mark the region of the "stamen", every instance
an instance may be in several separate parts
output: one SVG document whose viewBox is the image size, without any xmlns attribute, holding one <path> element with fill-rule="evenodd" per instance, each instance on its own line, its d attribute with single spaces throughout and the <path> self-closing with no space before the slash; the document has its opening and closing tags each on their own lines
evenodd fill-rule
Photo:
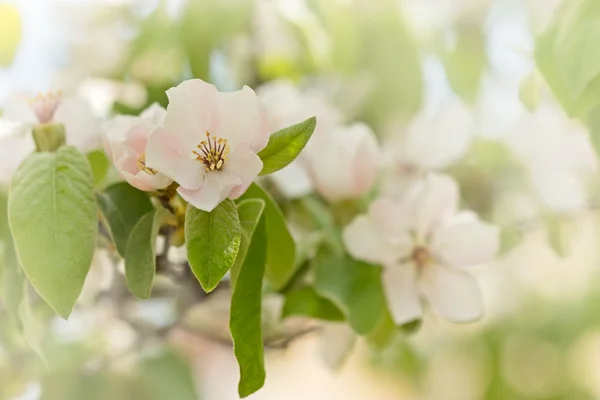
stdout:
<svg viewBox="0 0 600 400">
<path fill-rule="evenodd" d="M 226 161 L 229 150 L 226 139 L 214 137 L 207 130 L 206 135 L 207 139 L 200 142 L 197 146 L 200 152 L 193 150 L 192 153 L 196 155 L 196 159 L 200 161 L 206 165 L 206 171 L 221 170 Z"/>
<path fill-rule="evenodd" d="M 435 260 L 433 256 L 427 248 L 423 246 L 416 246 L 413 251 L 411 258 L 420 269 L 427 266 L 433 264 Z"/>
<path fill-rule="evenodd" d="M 140 170 L 150 175 L 155 175 L 159 172 L 154 169 L 147 167 L 145 161 L 145 153 L 141 153 L 137 160 L 137 165 Z"/>
</svg>

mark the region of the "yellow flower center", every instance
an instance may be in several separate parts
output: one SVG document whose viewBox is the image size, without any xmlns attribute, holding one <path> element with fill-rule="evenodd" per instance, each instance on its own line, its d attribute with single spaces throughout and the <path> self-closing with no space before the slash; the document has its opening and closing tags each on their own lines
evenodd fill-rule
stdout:
<svg viewBox="0 0 600 400">
<path fill-rule="evenodd" d="M 155 175 L 159 172 L 154 169 L 147 167 L 145 161 L 145 153 L 141 153 L 137 160 L 137 165 L 140 170 L 150 175 Z"/>
<path fill-rule="evenodd" d="M 206 135 L 207 139 L 202 141 L 197 147 L 199 151 L 194 150 L 192 153 L 196 155 L 196 159 L 200 161 L 206 165 L 206 171 L 221 170 L 227 159 L 229 151 L 229 147 L 226 139 L 218 138 L 211 136 L 207 130 Z"/>
<path fill-rule="evenodd" d="M 30 100 L 30 107 L 33 112 L 37 118 L 39 123 L 42 124 L 48 123 L 52 121 L 55 113 L 60 103 L 61 97 L 61 91 L 57 92 L 49 92 L 44 94 L 40 93 L 34 98 Z"/>
<path fill-rule="evenodd" d="M 416 246 L 413 251 L 411 257 L 412 259 L 419 268 L 422 268 L 427 266 L 433 264 L 435 260 L 433 256 L 427 248 L 423 246 Z"/>
</svg>

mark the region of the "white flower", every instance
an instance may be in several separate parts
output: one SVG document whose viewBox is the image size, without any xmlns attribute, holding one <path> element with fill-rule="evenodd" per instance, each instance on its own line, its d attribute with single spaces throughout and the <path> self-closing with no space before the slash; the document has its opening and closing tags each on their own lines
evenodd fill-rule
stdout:
<svg viewBox="0 0 600 400">
<path fill-rule="evenodd" d="M 499 233 L 497 228 L 478 220 L 475 214 L 468 212 L 457 212 L 460 192 L 455 181 L 450 176 L 431 174 L 411 191 L 402 201 L 382 197 L 371 205 L 368 214 L 359 216 L 345 228 L 343 236 L 345 244 L 350 254 L 357 259 L 382 265 L 384 269 L 382 278 L 389 307 L 394 320 L 399 325 L 421 318 L 423 313 L 422 299 L 426 299 L 437 314 L 448 320 L 456 322 L 470 322 L 483 316 L 483 306 L 479 287 L 474 278 L 462 269 L 492 260 L 499 247 Z"/>
<path fill-rule="evenodd" d="M 312 178 L 319 193 L 329 201 L 332 202 L 360 197 L 370 189 L 376 177 L 380 164 L 380 152 L 376 136 L 366 124 L 356 123 L 345 127 L 337 128 L 312 140 L 312 146 L 305 156 L 307 158 Z"/>
<path fill-rule="evenodd" d="M 145 162 L 147 142 L 150 135 L 157 127 L 162 126 L 166 113 L 165 109 L 157 104 L 153 104 L 138 117 L 132 116 L 118 116 L 108 121 L 104 125 L 105 151 L 113 161 L 117 170 L 124 179 L 133 186 L 141 190 L 148 191 L 165 188 L 172 183 L 170 179 L 157 171 L 147 167 Z"/>
<path fill-rule="evenodd" d="M 264 166 L 257 153 L 266 146 L 271 132 L 263 105 L 252 89 L 245 87 L 241 90 L 227 93 L 218 92 L 215 86 L 198 79 L 186 81 L 167 91 L 169 102 L 163 128 L 159 127 L 152 133 L 148 142 L 146 154 L 146 165 L 170 178 L 179 184 L 178 193 L 194 207 L 207 211 L 211 211 L 226 198 L 236 199 L 243 194 Z"/>
<path fill-rule="evenodd" d="M 307 161 L 304 156 L 310 152 L 314 141 L 328 133 L 342 124 L 341 113 L 330 104 L 319 93 L 302 92 L 290 81 L 281 80 L 268 83 L 259 88 L 258 94 L 265 104 L 270 122 L 275 131 L 300 122 L 314 116 L 317 118 L 317 123 L 313 136 L 300 156 L 285 168 L 269 176 L 284 195 L 290 198 L 299 198 L 313 191 L 313 182 L 309 174 Z"/>
<path fill-rule="evenodd" d="M 561 212 L 575 211 L 586 207 L 588 202 L 587 180 L 598 172 L 598 160 L 585 127 L 576 121 L 569 119 L 560 108 L 552 104 L 543 104 L 532 114 L 528 114 L 521 118 L 514 133 L 507 138 L 507 144 L 527 169 L 532 186 L 543 205 L 554 211 Z"/>
<path fill-rule="evenodd" d="M 65 97 L 58 91 L 57 93 L 40 94 L 35 97 L 26 95 L 22 93 L 13 95 L 4 109 L 3 119 L 14 123 L 18 123 L 22 125 L 15 125 L 15 135 L 30 130 L 33 125 L 54 122 L 62 123 L 65 127 L 67 144 L 75 146 L 83 152 L 97 149 L 100 145 L 100 122 L 87 101 L 77 97 Z"/>
<path fill-rule="evenodd" d="M 383 183 L 385 193 L 394 196 L 403 196 L 412 185 L 420 180 L 427 172 L 441 170 L 454 163 L 466 153 L 470 145 L 474 124 L 471 112 L 464 104 L 457 100 L 452 100 L 444 104 L 434 112 L 421 112 L 410 123 L 404 136 L 390 142 L 387 158 L 391 171 Z"/>
</svg>

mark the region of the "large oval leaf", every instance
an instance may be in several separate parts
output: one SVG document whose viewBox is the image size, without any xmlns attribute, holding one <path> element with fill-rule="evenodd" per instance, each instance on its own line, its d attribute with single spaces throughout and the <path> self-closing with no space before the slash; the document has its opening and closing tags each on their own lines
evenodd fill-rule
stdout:
<svg viewBox="0 0 600 400">
<path fill-rule="evenodd" d="M 234 287 L 241 267 L 244 261 L 255 229 L 261 217 L 262 217 L 265 206 L 265 202 L 261 199 L 248 199 L 242 201 L 237 205 L 241 228 L 241 239 L 239 252 L 233 265 L 230 272 L 230 280 L 233 287 Z"/>
<path fill-rule="evenodd" d="M 238 276 L 237 282 L 232 294 L 230 317 L 230 330 L 234 345 L 234 352 L 240 368 L 240 379 L 238 390 L 240 397 L 244 398 L 260 389 L 264 384 L 266 376 L 264 364 L 264 348 L 262 334 L 262 322 L 261 318 L 262 300 L 262 286 L 266 260 L 266 246 L 267 242 L 264 217 L 261 217 L 255 230 L 246 256 Z"/>
<path fill-rule="evenodd" d="M 29 156 L 15 174 L 12 183 L 8 209 L 10 226 L 13 236 L 19 260 L 26 275 L 36 290 L 63 319 L 68 317 L 79 295 L 91 264 L 94 251 L 97 231 L 97 207 L 93 189 L 93 176 L 86 158 L 75 147 L 64 147 L 53 153 L 36 153 Z"/>
<path fill-rule="evenodd" d="M 127 283 L 131 292 L 138 297 L 144 299 L 149 297 L 151 292 L 156 270 L 156 253 L 155 249 L 158 232 L 162 222 L 169 212 L 164 209 L 157 209 L 149 212 L 142 217 L 131 232 L 130 238 L 127 247 L 125 259 L 125 268 Z"/>
<path fill-rule="evenodd" d="M 268 241 L 267 248 L 267 260 L 266 277 L 273 286 L 278 290 L 282 288 L 287 284 L 294 274 L 295 270 L 295 258 L 296 248 L 295 243 L 289 231 L 282 212 L 279 207 L 265 190 L 257 184 L 253 183 L 242 197 L 242 199 L 247 199 L 258 198 L 265 201 L 265 208 L 266 228 Z"/>
<path fill-rule="evenodd" d="M 185 236 L 189 262 L 193 272 L 206 292 L 213 290 L 233 265 L 239 250 L 241 238 L 241 228 L 236 206 L 231 200 L 226 199 L 212 211 L 208 212 L 188 206 L 185 223 Z"/>
<path fill-rule="evenodd" d="M 272 134 L 267 145 L 258 155 L 263 162 L 263 168 L 259 175 L 267 175 L 277 171 L 283 168 L 292 162 L 300 153 L 304 148 L 313 133 L 316 126 L 316 118 L 312 117 L 302 122 L 280 130 Z"/>
<path fill-rule="evenodd" d="M 121 256 L 125 257 L 127 244 L 132 231 L 138 222 L 144 215 L 153 210 L 152 204 L 147 194 L 133 187 L 126 182 L 118 182 L 108 187 L 103 193 L 98 195 L 98 203 L 110 230 L 113 240 L 118 251 Z"/>
</svg>

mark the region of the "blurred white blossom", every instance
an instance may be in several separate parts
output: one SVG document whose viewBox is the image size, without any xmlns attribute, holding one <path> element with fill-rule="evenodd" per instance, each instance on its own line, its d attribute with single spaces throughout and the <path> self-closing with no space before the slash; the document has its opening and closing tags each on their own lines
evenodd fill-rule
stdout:
<svg viewBox="0 0 600 400">
<path fill-rule="evenodd" d="M 437 314 L 446 319 L 455 322 L 470 322 L 483 316 L 483 306 L 479 287 L 475 279 L 462 268 L 491 261 L 497 253 L 499 245 L 499 232 L 497 228 L 481 221 L 471 212 L 458 212 L 459 187 L 450 176 L 431 174 L 411 191 L 402 201 L 382 197 L 370 205 L 368 214 L 359 216 L 345 228 L 343 236 L 347 251 L 357 259 L 383 265 L 383 282 L 385 292 L 393 319 L 399 325 L 421 318 L 423 313 L 421 299 L 426 299 Z"/>
</svg>

